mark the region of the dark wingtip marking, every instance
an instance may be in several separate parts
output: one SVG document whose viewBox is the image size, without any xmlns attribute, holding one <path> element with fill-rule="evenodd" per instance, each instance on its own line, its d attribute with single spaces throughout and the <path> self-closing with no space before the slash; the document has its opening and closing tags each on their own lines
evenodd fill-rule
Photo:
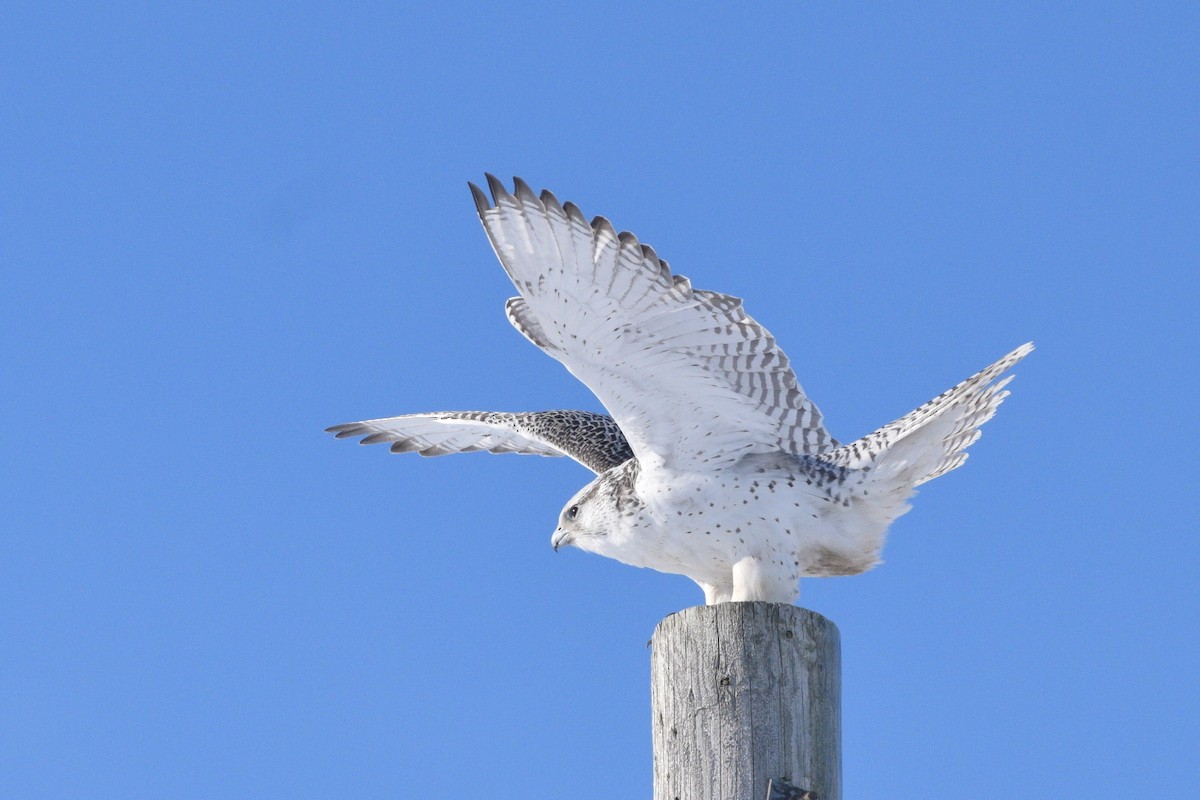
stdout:
<svg viewBox="0 0 1200 800">
<path fill-rule="evenodd" d="M 615 237 L 617 236 L 616 232 L 610 221 L 606 218 L 602 216 L 598 216 L 593 218 L 590 224 L 594 231 L 599 232 L 604 231 Z"/>
<path fill-rule="evenodd" d="M 512 195 L 508 191 L 502 182 L 493 175 L 489 173 L 485 173 L 485 177 L 489 186 L 493 199 L 498 204 L 503 199 L 512 199 Z"/>
<path fill-rule="evenodd" d="M 389 433 L 382 432 L 378 433 L 375 433 L 365 437 L 359 441 L 359 445 L 371 445 L 387 441 L 391 441 L 395 438 Z"/>
<path fill-rule="evenodd" d="M 544 207 L 550 210 L 562 213 L 564 210 L 562 206 L 554 195 L 548 190 L 543 190 L 540 195 L 540 199 Z"/>
<path fill-rule="evenodd" d="M 345 423 L 331 426 L 324 429 L 324 432 L 333 434 L 338 438 L 344 438 L 353 435 L 355 431 L 361 429 L 360 423 Z"/>
<path fill-rule="evenodd" d="M 528 203 L 537 204 L 538 200 L 536 195 L 524 180 L 514 175 L 514 186 L 516 196 L 521 200 Z"/>
<path fill-rule="evenodd" d="M 563 209 L 572 220 L 580 224 L 585 225 L 589 224 L 585 216 L 579 208 L 572 201 L 568 201 L 562 205 Z"/>
<path fill-rule="evenodd" d="M 471 182 L 468 182 L 478 213 L 481 215 L 490 210 L 491 206 L 485 193 L 478 186 Z"/>
<path fill-rule="evenodd" d="M 638 247 L 639 243 L 636 236 L 632 233 L 628 231 L 621 231 L 618 235 L 618 239 L 622 244 L 634 247 Z"/>
</svg>

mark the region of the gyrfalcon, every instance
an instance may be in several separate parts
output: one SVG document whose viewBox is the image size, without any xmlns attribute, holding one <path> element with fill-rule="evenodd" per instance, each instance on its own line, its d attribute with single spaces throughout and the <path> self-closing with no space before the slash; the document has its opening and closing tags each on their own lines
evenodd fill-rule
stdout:
<svg viewBox="0 0 1200 800">
<path fill-rule="evenodd" d="M 1034 349 L 1028 343 L 904 417 L 843 446 L 826 431 L 819 410 L 805 394 L 773 336 L 746 313 L 737 297 L 696 289 L 629 232 L 618 233 L 603 216 L 589 222 L 573 203 L 560 203 L 548 190 L 537 195 L 519 178 L 512 193 L 489 174 L 491 202 L 480 188 L 470 185 L 483 226 L 500 261 L 520 295 L 507 301 L 507 316 L 517 330 L 588 386 L 612 416 L 578 410 L 525 413 L 439 412 L 347 423 L 327 429 L 339 437 L 364 436 L 360 444 L 390 442 L 392 452 L 415 451 L 428 456 L 479 450 L 571 457 L 598 475 L 564 505 L 551 541 L 555 549 L 569 544 L 629 564 L 687 576 L 702 587 L 707 603 L 742 601 L 795 602 L 801 577 L 858 574 L 878 564 L 888 525 L 907 510 L 914 488 L 961 465 L 972 442 L 1006 396 L 1004 373 Z"/>
</svg>

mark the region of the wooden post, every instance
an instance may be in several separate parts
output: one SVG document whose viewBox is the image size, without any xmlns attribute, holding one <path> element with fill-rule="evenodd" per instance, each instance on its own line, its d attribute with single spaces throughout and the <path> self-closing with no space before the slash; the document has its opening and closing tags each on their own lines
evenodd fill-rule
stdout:
<svg viewBox="0 0 1200 800">
<path fill-rule="evenodd" d="M 840 705 L 840 647 L 837 627 L 821 615 L 796 606 L 758 602 L 736 602 L 690 608 L 665 618 L 653 635 L 651 692 L 654 763 L 654 800 L 766 800 L 769 782 L 811 791 L 821 800 L 841 800 Z"/>
</svg>

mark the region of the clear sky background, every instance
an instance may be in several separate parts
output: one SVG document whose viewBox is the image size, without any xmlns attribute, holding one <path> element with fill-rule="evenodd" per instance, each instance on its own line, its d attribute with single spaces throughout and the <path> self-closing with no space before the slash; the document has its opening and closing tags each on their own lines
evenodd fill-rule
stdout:
<svg viewBox="0 0 1200 800">
<path fill-rule="evenodd" d="M 844 660 L 844 761 L 846 797 L 1192 797 L 1200 777 L 1200 532 L 1197 528 L 1197 268 L 1200 263 L 1200 13 L 1193 3 L 760 4 L 247 4 L 221 9 L 186 4 L 14 4 L 0 12 L 0 459 L 0 796 L 18 798 L 648 797 L 651 784 L 647 641 L 660 618 L 703 599 L 691 582 L 548 545 L 558 510 L 590 474 L 569 460 L 474 455 L 428 460 L 335 441 L 321 431 L 332 423 L 425 410 L 599 408 L 587 391 L 508 326 L 501 309 L 511 290 L 478 225 L 465 181 L 516 174 L 638 234 L 699 287 L 736 294 L 779 339 L 836 437 L 850 440 L 898 417 L 1026 340 L 1038 342 L 966 467 L 923 488 L 913 511 L 894 526 L 882 567 L 862 577 L 805 581 L 801 602 L 840 625 Z"/>
</svg>

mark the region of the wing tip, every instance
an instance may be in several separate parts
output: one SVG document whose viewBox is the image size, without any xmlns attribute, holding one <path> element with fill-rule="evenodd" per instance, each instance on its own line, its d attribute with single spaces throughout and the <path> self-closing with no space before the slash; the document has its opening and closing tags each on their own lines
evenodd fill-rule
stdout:
<svg viewBox="0 0 1200 800">
<path fill-rule="evenodd" d="M 525 203 L 536 205 L 541 205 L 537 196 L 526 182 L 518 176 L 513 177 L 515 196 L 520 200 Z"/>
<path fill-rule="evenodd" d="M 500 180 L 490 173 L 485 173 L 485 177 L 494 202 L 499 205 L 501 201 L 513 199 L 511 194 Z"/>
<path fill-rule="evenodd" d="M 324 429 L 322 432 L 332 434 L 335 438 L 342 439 L 356 435 L 356 431 L 361 430 L 361 423 L 355 422 L 353 423 L 346 423 L 330 426 Z"/>
<path fill-rule="evenodd" d="M 387 441 L 395 441 L 395 435 L 389 432 L 378 432 L 365 437 L 357 443 L 361 446 L 366 446 L 381 443 Z"/>
<path fill-rule="evenodd" d="M 586 217 L 578 206 L 573 201 L 567 201 L 562 204 L 562 209 L 572 221 L 583 226 L 588 226 L 589 224 Z"/>
<path fill-rule="evenodd" d="M 600 216 L 596 216 L 591 220 L 590 225 L 593 230 L 597 233 L 604 233 L 611 236 L 615 239 L 619 237 L 613 225 L 606 217 Z"/>
<path fill-rule="evenodd" d="M 468 182 L 469 187 L 478 213 L 482 215 L 491 209 L 491 205 L 486 195 L 481 188 L 472 182 Z"/>
<path fill-rule="evenodd" d="M 539 196 L 541 202 L 543 207 L 559 215 L 565 215 L 563 207 L 553 193 L 548 190 L 543 189 Z"/>
<path fill-rule="evenodd" d="M 1034 343 L 1030 341 L 1018 347 L 973 377 L 986 377 L 988 382 L 995 380 L 1013 367 L 1036 349 Z"/>
<path fill-rule="evenodd" d="M 1014 349 L 1000 360 L 1005 361 L 1011 360 L 1013 364 L 1024 358 L 1036 349 L 1035 343 L 1032 340 Z"/>
</svg>

